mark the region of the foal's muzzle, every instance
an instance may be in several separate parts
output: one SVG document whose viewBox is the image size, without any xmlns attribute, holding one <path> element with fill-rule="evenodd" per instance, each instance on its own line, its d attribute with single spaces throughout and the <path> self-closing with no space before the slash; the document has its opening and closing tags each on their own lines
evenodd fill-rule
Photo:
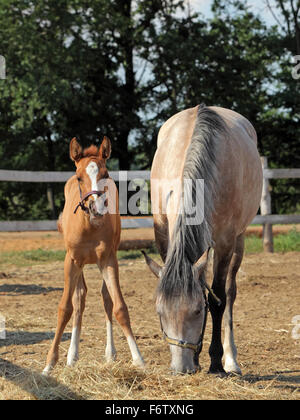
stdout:
<svg viewBox="0 0 300 420">
<path fill-rule="evenodd" d="M 104 192 L 106 191 L 98 191 L 94 190 L 87 193 L 83 196 L 82 197 L 81 190 L 80 191 L 80 197 L 81 199 L 75 208 L 74 213 L 74 215 L 77 211 L 79 207 L 84 211 L 84 212 L 89 213 L 90 209 L 91 201 L 88 208 L 85 204 L 86 202 L 86 201 L 91 195 L 95 195 L 100 196 L 106 193 Z"/>
</svg>

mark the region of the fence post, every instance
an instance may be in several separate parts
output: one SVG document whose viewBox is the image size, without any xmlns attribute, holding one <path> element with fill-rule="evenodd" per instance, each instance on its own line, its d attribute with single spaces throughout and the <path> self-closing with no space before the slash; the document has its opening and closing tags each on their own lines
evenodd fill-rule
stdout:
<svg viewBox="0 0 300 420">
<path fill-rule="evenodd" d="M 268 215 L 272 214 L 271 209 L 271 200 L 270 187 L 268 178 L 263 176 L 263 180 L 262 195 L 260 207 L 261 211 L 261 215 Z M 263 248 L 265 252 L 274 252 L 273 239 L 272 224 L 266 223 L 263 226 Z M 266 157 L 261 157 L 261 161 L 263 170 L 268 168 L 268 162 Z"/>
</svg>

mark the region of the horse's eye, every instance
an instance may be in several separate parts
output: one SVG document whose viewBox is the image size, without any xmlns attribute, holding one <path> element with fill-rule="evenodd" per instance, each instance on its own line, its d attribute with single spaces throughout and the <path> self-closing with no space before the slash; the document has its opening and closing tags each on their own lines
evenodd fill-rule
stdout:
<svg viewBox="0 0 300 420">
<path fill-rule="evenodd" d="M 79 177 L 77 177 L 78 182 L 81 182 L 81 178 Z"/>
<path fill-rule="evenodd" d="M 195 311 L 195 315 L 197 315 L 197 316 L 201 314 L 202 310 L 200 309 L 199 309 Z"/>
</svg>

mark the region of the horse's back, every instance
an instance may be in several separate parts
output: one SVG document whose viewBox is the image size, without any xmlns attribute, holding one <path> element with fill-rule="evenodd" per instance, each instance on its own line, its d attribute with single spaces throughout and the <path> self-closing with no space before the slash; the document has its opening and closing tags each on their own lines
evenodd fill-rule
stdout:
<svg viewBox="0 0 300 420">
<path fill-rule="evenodd" d="M 218 185 L 215 204 L 216 212 L 214 219 L 214 224 L 218 233 L 229 226 L 233 226 L 237 234 L 241 233 L 254 217 L 258 208 L 261 195 L 262 175 L 262 170 L 257 147 L 257 137 L 255 129 L 247 119 L 235 111 L 219 107 L 206 107 L 207 113 L 212 110 L 216 115 L 211 117 L 219 121 L 224 128 L 217 139 L 211 139 L 212 147 L 216 148 L 218 175 Z M 161 128 L 158 137 L 157 148 L 153 162 L 151 173 L 151 179 L 160 182 L 164 179 L 182 178 L 189 147 L 193 141 L 198 124 L 203 116 L 203 108 L 198 106 L 179 113 L 170 118 Z M 160 213 L 163 207 L 162 198 L 155 193 L 151 195 L 155 208 L 160 210 L 158 215 L 154 216 L 154 221 L 157 227 L 167 223 L 167 216 Z M 168 220 L 169 226 L 174 224 L 174 220 Z M 205 116 L 202 123 L 205 123 Z"/>
<path fill-rule="evenodd" d="M 231 131 L 238 132 L 238 136 L 240 139 L 248 141 L 248 140 L 252 141 L 257 145 L 257 136 L 256 131 L 253 126 L 248 119 L 243 116 L 235 111 L 226 108 L 218 107 L 210 107 L 210 109 L 217 113 L 224 121 L 227 127 Z"/>
</svg>

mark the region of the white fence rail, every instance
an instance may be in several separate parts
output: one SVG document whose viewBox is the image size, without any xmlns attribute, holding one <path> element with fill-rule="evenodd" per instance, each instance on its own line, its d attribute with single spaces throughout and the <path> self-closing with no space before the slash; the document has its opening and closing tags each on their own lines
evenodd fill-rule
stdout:
<svg viewBox="0 0 300 420">
<path fill-rule="evenodd" d="M 53 172 L 31 171 L 20 171 L 4 170 L 0 170 L 0 181 L 15 182 L 47 183 L 56 182 L 66 182 L 69 178 L 75 174 L 74 172 Z M 150 180 L 150 171 L 110 171 L 109 174 L 115 181 L 141 179 Z"/>
<path fill-rule="evenodd" d="M 264 180 L 263 191 L 261 203 L 261 215 L 257 215 L 253 220 L 251 224 L 264 224 L 264 247 L 266 251 L 273 251 L 272 224 L 293 224 L 300 223 L 300 214 L 294 215 L 275 215 L 271 214 L 271 197 L 269 185 L 269 179 L 277 179 L 300 178 L 300 169 L 269 169 L 267 163 L 267 159 L 263 157 L 262 161 Z M 66 182 L 75 172 L 44 172 L 22 171 L 0 170 L 0 181 L 11 182 L 29 182 L 34 183 L 41 182 L 45 183 L 58 182 Z M 0 231 L 8 232 L 19 231 L 36 231 L 57 230 L 56 221 L 44 220 L 46 221 L 4 221 L 0 222 Z M 138 179 L 150 180 L 150 171 L 110 171 L 110 176 L 116 181 L 122 181 Z M 122 228 L 129 228 L 152 227 L 153 223 L 152 217 L 121 217 Z"/>
</svg>

